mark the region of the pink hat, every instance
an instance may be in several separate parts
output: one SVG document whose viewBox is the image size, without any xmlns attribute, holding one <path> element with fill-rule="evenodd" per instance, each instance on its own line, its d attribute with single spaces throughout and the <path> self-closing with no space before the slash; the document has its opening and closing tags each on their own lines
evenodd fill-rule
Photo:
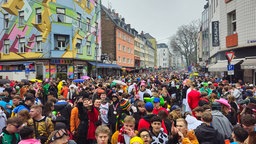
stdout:
<svg viewBox="0 0 256 144">
<path fill-rule="evenodd" d="M 143 82 L 139 85 L 144 86 L 145 86 L 147 85 Z"/>
<path fill-rule="evenodd" d="M 218 99 L 220 100 L 214 100 L 217 102 L 228 107 L 230 110 L 231 108 L 231 107 L 227 100 L 223 98 Z"/>
</svg>

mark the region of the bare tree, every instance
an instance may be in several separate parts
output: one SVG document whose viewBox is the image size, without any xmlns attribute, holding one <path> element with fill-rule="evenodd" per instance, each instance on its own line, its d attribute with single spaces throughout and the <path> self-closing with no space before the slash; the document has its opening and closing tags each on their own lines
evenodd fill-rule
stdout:
<svg viewBox="0 0 256 144">
<path fill-rule="evenodd" d="M 192 63 L 196 63 L 197 57 L 197 37 L 199 29 L 199 20 L 195 20 L 197 21 L 192 21 L 191 23 L 187 25 L 183 25 L 178 28 L 178 30 L 175 35 L 171 37 L 170 44 L 171 48 L 173 48 L 173 51 L 177 51 L 179 52 L 184 56 L 186 63 L 187 66 L 191 65 Z"/>
</svg>

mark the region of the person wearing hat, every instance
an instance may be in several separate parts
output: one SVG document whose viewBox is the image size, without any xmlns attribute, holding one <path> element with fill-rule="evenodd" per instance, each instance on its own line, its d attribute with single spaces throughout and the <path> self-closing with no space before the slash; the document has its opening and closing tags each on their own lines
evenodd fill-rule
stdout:
<svg viewBox="0 0 256 144">
<path fill-rule="evenodd" d="M 164 111 L 168 114 L 168 111 L 164 108 L 161 106 L 160 105 L 160 98 L 156 97 L 153 99 L 154 106 L 153 113 L 153 114 L 158 115 L 159 111 L 163 110 Z"/>
<path fill-rule="evenodd" d="M 111 97 L 112 101 L 112 103 L 109 107 L 108 117 L 109 123 L 110 128 L 111 132 L 115 132 L 117 130 L 116 123 L 117 120 L 116 117 L 118 113 L 116 113 L 120 111 L 119 108 L 119 102 L 118 97 L 116 93 L 113 93 Z"/>
<path fill-rule="evenodd" d="M 143 101 L 144 100 L 144 96 L 143 98 L 144 93 L 147 93 L 151 96 L 152 95 L 151 90 L 147 89 L 146 87 L 146 83 L 145 82 L 141 82 L 140 87 L 140 89 L 138 93 L 140 97 L 139 99 Z"/>
<path fill-rule="evenodd" d="M 237 123 L 237 116 L 235 110 L 232 108 L 231 107 L 227 100 L 223 98 L 221 98 L 215 101 L 218 102 L 221 104 L 221 112 L 224 113 L 222 114 L 226 116 L 232 125 L 236 125 Z"/>
<path fill-rule="evenodd" d="M 149 130 L 150 128 L 150 121 L 153 116 L 155 116 L 155 114 L 153 114 L 153 111 L 154 107 L 152 103 L 151 102 L 147 102 L 145 105 L 146 113 L 146 115 L 142 118 L 139 120 L 138 125 L 138 130 L 140 131 L 141 129 L 145 129 Z M 164 123 L 164 121 L 162 121 L 162 126 L 164 130 L 165 133 L 167 133 L 166 127 Z"/>
<path fill-rule="evenodd" d="M 231 135 L 233 127 L 229 120 L 221 113 L 221 104 L 218 102 L 214 101 L 212 104 L 212 115 L 213 117 L 212 122 L 212 126 L 216 129 L 217 129 L 219 133 L 221 133 L 224 138 L 226 139 L 230 139 L 231 137 Z"/>
<path fill-rule="evenodd" d="M 123 126 L 123 121 L 126 116 L 133 115 L 134 113 L 134 112 L 133 108 L 131 108 L 132 106 L 128 100 L 122 99 L 124 100 L 120 101 L 119 106 L 119 111 L 116 113 L 118 113 L 116 118 L 117 120 L 116 125 L 118 130 L 119 129 Z"/>
<path fill-rule="evenodd" d="M 137 136 L 133 137 L 130 141 L 130 144 L 144 144 L 143 140 L 139 137 Z"/>
</svg>

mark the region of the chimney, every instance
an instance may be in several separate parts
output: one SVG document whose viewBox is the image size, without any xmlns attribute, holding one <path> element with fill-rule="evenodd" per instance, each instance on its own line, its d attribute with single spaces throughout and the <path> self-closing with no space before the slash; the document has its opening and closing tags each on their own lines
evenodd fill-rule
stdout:
<svg viewBox="0 0 256 144">
<path fill-rule="evenodd" d="M 144 35 L 144 33 L 145 32 L 141 31 L 141 35 Z"/>
</svg>

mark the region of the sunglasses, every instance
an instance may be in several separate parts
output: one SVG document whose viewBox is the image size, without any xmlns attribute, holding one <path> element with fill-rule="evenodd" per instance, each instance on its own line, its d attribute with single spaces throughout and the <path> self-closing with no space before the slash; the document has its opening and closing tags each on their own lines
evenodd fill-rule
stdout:
<svg viewBox="0 0 256 144">
<path fill-rule="evenodd" d="M 59 139 L 63 138 L 64 136 L 68 136 L 68 134 L 67 130 L 63 129 L 60 129 L 59 131 L 58 129 L 50 140 L 52 142 Z"/>
</svg>

